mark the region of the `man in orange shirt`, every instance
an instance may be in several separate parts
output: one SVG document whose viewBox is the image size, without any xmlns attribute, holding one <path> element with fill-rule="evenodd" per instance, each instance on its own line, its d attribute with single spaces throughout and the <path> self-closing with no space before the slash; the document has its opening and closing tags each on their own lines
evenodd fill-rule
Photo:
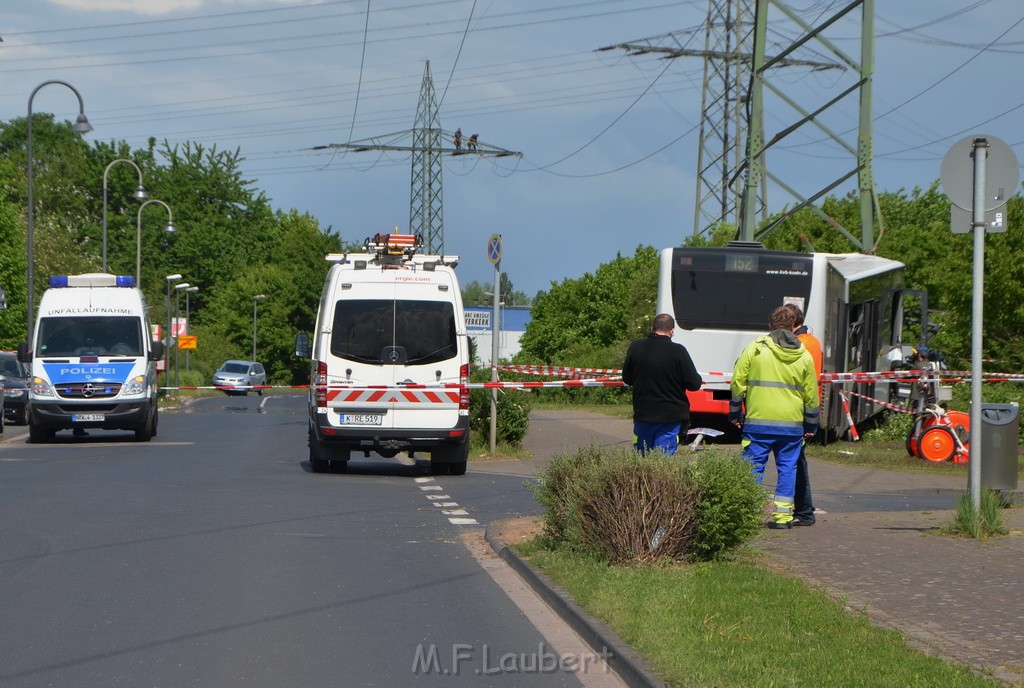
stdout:
<svg viewBox="0 0 1024 688">
<path fill-rule="evenodd" d="M 805 453 L 806 439 L 796 464 L 796 487 L 794 499 L 794 515 L 793 526 L 812 526 L 815 522 L 814 509 Z M 801 308 L 792 303 L 785 306 L 792 311 L 795 317 L 793 332 L 811 355 L 814 362 L 816 374 L 820 380 L 823 369 L 823 355 L 820 342 L 809 330 L 804 324 L 804 314 Z M 819 400 L 821 397 L 821 390 L 819 382 Z"/>
</svg>

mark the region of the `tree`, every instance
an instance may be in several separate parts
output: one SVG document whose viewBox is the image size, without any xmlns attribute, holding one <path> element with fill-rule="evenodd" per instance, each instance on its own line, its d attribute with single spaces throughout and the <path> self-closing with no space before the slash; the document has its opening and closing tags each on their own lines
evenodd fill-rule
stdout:
<svg viewBox="0 0 1024 688">
<path fill-rule="evenodd" d="M 95 160 L 89 144 L 73 131 L 70 122 L 54 122 L 53 114 L 38 113 L 33 115 L 33 176 L 34 216 L 33 249 L 36 304 L 47 286 L 49 276 L 91 271 L 95 256 L 93 248 L 99 225 L 92 221 L 95 193 L 92 183 Z M 27 181 L 27 118 L 17 118 L 0 129 L 0 156 L 5 162 L 0 167 L 3 200 L 21 210 L 20 223 L 27 225 L 28 188 Z M 24 310 L 27 300 L 24 292 L 15 292 L 16 301 L 10 301 L 10 307 Z M 26 246 L 23 239 L 19 245 Z"/>
<path fill-rule="evenodd" d="M 625 342 L 642 335 L 649 327 L 654 311 L 657 284 L 658 252 L 650 246 L 639 246 L 633 258 L 617 255 L 615 259 L 578 279 L 567 279 L 558 284 L 552 283 L 550 290 L 535 302 L 521 344 L 524 353 L 538 362 L 546 364 L 584 365 L 583 358 L 604 360 L 587 365 L 619 366 Z"/>
<path fill-rule="evenodd" d="M 18 210 L 9 203 L 0 200 L 0 244 L 7 249 L 0 252 L 0 284 L 3 288 L 8 302 L 8 308 L 0 311 L 0 348 L 11 350 L 26 337 L 26 256 Z"/>
<path fill-rule="evenodd" d="M 462 296 L 464 305 L 493 305 L 493 283 L 481 283 L 475 280 L 463 287 Z M 500 272 L 500 301 L 507 306 L 527 306 L 531 305 L 531 300 L 524 292 L 515 290 L 513 283 L 506 272 Z"/>
</svg>

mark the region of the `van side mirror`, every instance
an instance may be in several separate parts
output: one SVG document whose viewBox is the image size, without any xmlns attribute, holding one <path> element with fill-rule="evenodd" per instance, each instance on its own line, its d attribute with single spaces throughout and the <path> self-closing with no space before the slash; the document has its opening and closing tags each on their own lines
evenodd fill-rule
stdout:
<svg viewBox="0 0 1024 688">
<path fill-rule="evenodd" d="M 165 352 L 165 348 L 163 342 L 159 341 L 152 341 L 150 349 L 148 359 L 152 361 L 157 361 L 163 359 Z"/>
<path fill-rule="evenodd" d="M 22 363 L 31 363 L 32 359 L 32 353 L 25 341 L 18 344 L 17 351 L 17 360 Z"/>
<path fill-rule="evenodd" d="M 310 358 L 311 354 L 308 333 L 301 332 L 296 335 L 294 355 L 300 358 Z"/>
</svg>

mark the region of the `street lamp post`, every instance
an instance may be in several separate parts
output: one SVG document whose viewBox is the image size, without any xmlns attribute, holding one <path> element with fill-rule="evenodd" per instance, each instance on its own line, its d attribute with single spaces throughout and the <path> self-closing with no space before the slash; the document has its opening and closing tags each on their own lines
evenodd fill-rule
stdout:
<svg viewBox="0 0 1024 688">
<path fill-rule="evenodd" d="M 33 333 L 34 299 L 34 194 L 33 123 L 32 106 L 33 100 L 37 92 L 45 86 L 52 84 L 59 84 L 65 86 L 74 92 L 79 101 L 80 111 L 72 130 L 79 134 L 85 134 L 93 129 L 84 113 L 84 102 L 80 93 L 68 82 L 57 80 L 49 80 L 38 85 L 32 92 L 28 101 L 27 134 L 27 290 L 27 333 L 30 347 Z"/>
<path fill-rule="evenodd" d="M 143 181 L 141 169 L 132 161 L 128 159 L 116 159 L 107 165 L 104 171 L 103 180 L 103 205 L 102 228 L 102 272 L 107 273 L 107 224 L 108 174 L 111 168 L 118 163 L 126 163 L 134 167 L 138 175 L 138 186 L 132 197 L 138 200 L 144 200 L 148 197 L 143 185 Z"/>
<path fill-rule="evenodd" d="M 170 295 L 171 283 L 182 279 L 182 274 L 172 274 L 165 277 L 167 288 L 165 304 L 167 315 L 167 330 L 164 338 L 165 344 L 164 369 L 166 382 L 165 387 L 170 388 L 169 361 L 169 350 L 170 344 L 173 340 L 172 333 L 172 314 L 170 304 Z"/>
<path fill-rule="evenodd" d="M 167 210 L 168 216 L 168 223 L 166 229 L 167 233 L 174 233 L 173 217 L 171 209 L 165 202 L 157 199 L 150 199 L 141 204 L 137 212 L 137 254 L 135 279 L 137 287 L 141 285 L 141 220 L 142 212 L 147 205 L 156 204 L 162 205 Z M 169 307 L 169 285 L 168 287 L 168 309 Z M 179 274 L 178 279 L 181 279 Z"/>
<path fill-rule="evenodd" d="M 175 321 L 179 328 L 178 336 L 181 334 L 180 329 L 181 324 L 180 315 L 180 294 L 182 289 L 188 289 L 191 285 L 188 283 L 175 284 Z M 175 387 L 180 389 L 180 349 L 177 345 L 177 336 L 175 336 Z"/>
<path fill-rule="evenodd" d="M 267 297 L 262 294 L 253 296 L 253 336 L 252 361 L 256 361 L 257 349 L 257 302 L 263 300 Z"/>
<path fill-rule="evenodd" d="M 186 297 L 186 306 L 185 335 L 190 334 L 190 294 L 199 291 L 199 286 L 191 286 L 185 289 Z M 186 370 L 188 374 L 190 371 L 190 353 L 191 349 L 186 349 Z"/>
</svg>

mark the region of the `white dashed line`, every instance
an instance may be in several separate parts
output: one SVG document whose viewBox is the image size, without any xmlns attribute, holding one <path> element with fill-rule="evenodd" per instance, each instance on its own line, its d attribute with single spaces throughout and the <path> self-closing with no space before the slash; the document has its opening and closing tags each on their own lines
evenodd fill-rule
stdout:
<svg viewBox="0 0 1024 688">
<path fill-rule="evenodd" d="M 457 502 L 451 500 L 451 496 L 443 493 L 443 487 L 434 483 L 434 478 L 416 478 L 419 489 L 425 492 L 430 491 L 439 491 L 443 494 L 426 494 L 426 498 L 435 506 L 442 508 L 442 513 L 448 517 L 449 522 L 455 525 L 479 525 L 477 520 L 468 516 L 468 511 L 460 506 Z"/>
</svg>

